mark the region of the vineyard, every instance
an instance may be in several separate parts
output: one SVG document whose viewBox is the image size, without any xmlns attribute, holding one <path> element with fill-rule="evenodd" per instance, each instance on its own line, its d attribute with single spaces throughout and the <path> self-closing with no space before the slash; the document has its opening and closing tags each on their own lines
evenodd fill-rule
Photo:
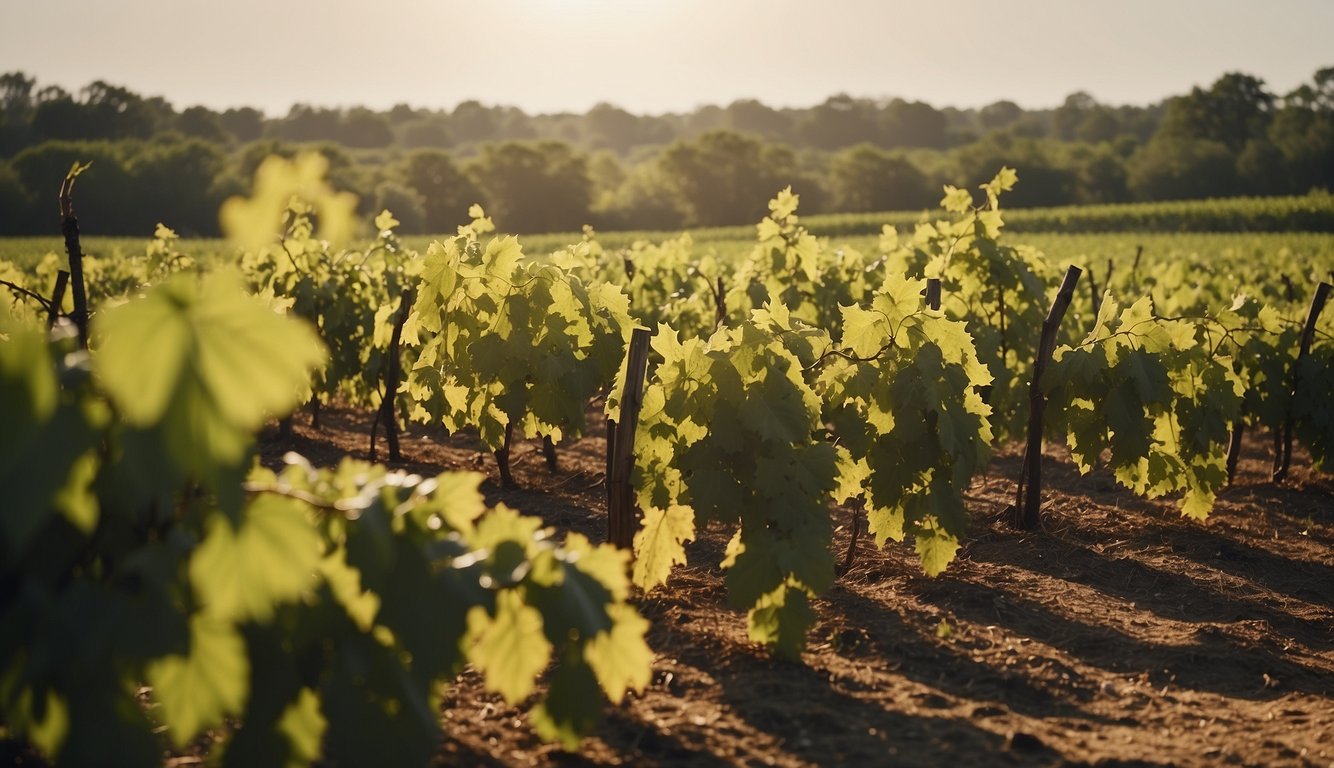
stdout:
<svg viewBox="0 0 1334 768">
<path fill-rule="evenodd" d="M 1334 312 L 1324 312 L 1334 274 L 1329 195 L 1118 210 L 1134 227 L 1107 226 L 1108 209 L 1049 211 L 1029 224 L 1052 234 L 1014 234 L 1002 200 L 1020 179 L 1006 168 L 978 191 L 946 187 L 939 211 L 907 223 L 831 218 L 808 227 L 790 190 L 780 191 L 744 242 L 695 233 L 621 243 L 591 231 L 551 249 L 500 234 L 479 206 L 457 233 L 422 245 L 399 238 L 391 212 L 378 215 L 373 240 L 356 239 L 353 199 L 328 185 L 324 160 L 311 155 L 261 164 L 251 197 L 229 199 L 220 214 L 227 245 L 204 253 L 162 225 L 141 254 L 85 255 L 76 213 L 77 165 L 61 190 L 63 253 L 0 262 L 1 475 L 5 478 L 0 754 L 67 765 L 207 760 L 225 764 L 510 764 L 575 755 L 592 762 L 871 763 L 1140 761 L 1329 764 L 1334 760 L 1334 559 L 1334 410 Z M 1135 228 L 1188 231 L 1177 235 L 1086 235 Z M 1273 233 L 1284 221 L 1315 233 Z"/>
</svg>

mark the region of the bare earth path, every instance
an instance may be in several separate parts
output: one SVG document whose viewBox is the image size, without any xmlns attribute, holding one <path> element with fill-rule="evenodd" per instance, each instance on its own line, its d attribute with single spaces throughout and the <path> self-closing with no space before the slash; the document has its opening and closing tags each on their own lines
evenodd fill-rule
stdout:
<svg viewBox="0 0 1334 768">
<path fill-rule="evenodd" d="M 521 711 L 507 707 L 466 672 L 446 697 L 441 765 L 613 764 L 706 765 L 1334 765 L 1334 481 L 1310 471 L 1303 455 L 1286 487 L 1269 484 L 1264 440 L 1247 444 L 1237 485 L 1224 492 L 1211 520 L 1203 525 L 1182 519 L 1169 503 L 1141 502 L 1101 471 L 1081 478 L 1058 446 L 1047 452 L 1046 529 L 1023 535 L 993 521 L 1012 495 L 1019 457 L 1003 452 L 971 490 L 974 529 L 956 563 L 937 580 L 921 576 L 909 546 L 892 544 L 882 552 L 863 536 L 853 568 L 816 604 L 819 620 L 801 664 L 773 660 L 746 640 L 744 613 L 728 606 L 717 564 L 729 532 L 710 528 L 690 550 L 691 564 L 638 604 L 653 625 L 650 641 L 657 654 L 651 687 L 614 709 L 577 755 L 536 740 Z M 535 442 L 515 446 L 514 472 L 523 490 L 503 491 L 488 483 L 488 494 L 565 531 L 605 535 L 604 440 L 591 436 L 560 448 L 561 472 L 548 473 Z M 299 415 L 293 439 L 265 441 L 266 461 L 294 449 L 323 464 L 367 453 L 367 415 L 326 407 L 320 431 Z M 494 461 L 473 439 L 414 428 L 404 441 L 405 467 L 422 474 L 462 468 L 495 474 Z M 839 509 L 835 546 L 846 549 L 850 516 Z"/>
</svg>

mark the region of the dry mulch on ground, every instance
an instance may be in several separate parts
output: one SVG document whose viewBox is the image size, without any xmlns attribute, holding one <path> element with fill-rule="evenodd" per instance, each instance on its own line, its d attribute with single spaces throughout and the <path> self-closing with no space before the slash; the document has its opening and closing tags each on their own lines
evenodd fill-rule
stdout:
<svg viewBox="0 0 1334 768">
<path fill-rule="evenodd" d="M 691 565 L 677 570 L 666 587 L 638 600 L 656 656 L 651 687 L 606 712 L 606 721 L 575 755 L 536 740 L 522 710 L 508 707 L 467 671 L 447 694 L 442 765 L 608 764 L 713 765 L 1334 765 L 1334 484 L 1299 460 L 1287 485 L 1269 483 L 1267 448 L 1257 439 L 1247 441 L 1236 485 L 1224 491 L 1207 525 L 1183 519 L 1170 503 L 1141 501 L 1100 471 L 1082 478 L 1059 446 L 1045 458 L 1044 530 L 1015 533 L 995 519 L 1011 500 L 1020 460 L 1013 449 L 1002 452 L 969 493 L 975 526 L 956 563 L 936 580 L 922 576 L 909 546 L 892 544 L 881 552 L 863 535 L 852 567 L 816 604 L 819 619 L 800 664 L 774 660 L 746 639 L 745 614 L 728 606 L 718 564 L 729 531 L 709 528 L 690 549 Z M 536 441 L 516 444 L 511 462 L 520 490 L 498 489 L 494 458 L 473 438 L 414 428 L 403 439 L 404 467 L 422 473 L 464 468 L 488 472 L 488 497 L 542 517 L 559 531 L 579 530 L 597 539 L 605 534 L 604 427 L 593 414 L 588 437 L 559 448 L 560 471 L 548 472 Z M 273 463 L 288 449 L 328 465 L 347 455 L 367 458 L 369 415 L 325 407 L 320 430 L 298 415 L 292 438 L 265 440 L 265 459 Z M 835 510 L 840 559 L 849 541 L 851 512 Z"/>
</svg>

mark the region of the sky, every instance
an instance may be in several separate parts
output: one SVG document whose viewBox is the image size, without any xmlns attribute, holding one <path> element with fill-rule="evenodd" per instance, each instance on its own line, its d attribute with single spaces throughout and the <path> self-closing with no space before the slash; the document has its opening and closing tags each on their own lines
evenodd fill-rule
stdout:
<svg viewBox="0 0 1334 768">
<path fill-rule="evenodd" d="M 255 106 L 276 117 L 296 103 L 342 106 L 450 108 L 467 99 L 519 107 L 530 113 L 581 112 L 602 101 L 640 113 L 686 112 L 704 104 L 725 105 L 739 98 L 756 98 L 773 106 L 809 107 L 838 92 L 868 98 L 908 98 L 942 106 L 976 107 L 1007 98 L 1027 108 L 1053 107 L 1079 89 L 1108 104 L 1149 104 L 1238 70 L 1258 76 L 1281 95 L 1334 63 L 1334 0 L 913 0 L 376 0 L 0 0 L 0 72 L 18 70 L 73 91 L 99 78 L 145 95 L 163 95 L 178 108 Z"/>
</svg>

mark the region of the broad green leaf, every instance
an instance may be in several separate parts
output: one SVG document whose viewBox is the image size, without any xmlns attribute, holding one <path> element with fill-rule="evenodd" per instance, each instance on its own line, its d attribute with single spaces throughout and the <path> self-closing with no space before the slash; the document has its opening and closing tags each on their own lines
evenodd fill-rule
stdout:
<svg viewBox="0 0 1334 768">
<path fill-rule="evenodd" d="M 578 749 L 581 735 L 591 731 L 601 713 L 601 703 L 597 681 L 589 666 L 567 657 L 553 670 L 549 680 L 549 694 L 529 715 L 535 731 L 543 740 L 559 742 L 566 750 L 573 751 Z"/>
<path fill-rule="evenodd" d="M 497 594 L 494 618 L 482 606 L 475 606 L 468 612 L 468 658 L 485 677 L 486 687 L 501 694 L 509 704 L 517 704 L 532 692 L 537 676 L 547 667 L 553 649 L 544 634 L 542 616 L 536 609 L 524 604 L 522 595 L 517 590 L 507 589 Z"/>
<path fill-rule="evenodd" d="M 954 559 L 959 547 L 958 538 L 940 530 L 933 530 L 928 532 L 919 531 L 915 537 L 915 547 L 921 560 L 924 573 L 929 576 L 934 577 L 942 573 Z"/>
<path fill-rule="evenodd" d="M 683 544 L 695 538 L 694 513 L 690 506 L 672 505 L 665 509 L 651 507 L 645 510 L 641 528 L 635 535 L 633 543 L 636 557 L 633 567 L 633 580 L 635 585 L 646 591 L 666 582 L 673 566 L 686 564 L 686 554 Z"/>
<path fill-rule="evenodd" d="M 315 762 L 321 757 L 323 736 L 328 724 L 322 713 L 318 695 L 309 688 L 302 688 L 297 699 L 285 709 L 277 724 L 277 731 L 287 738 L 291 751 L 291 758 L 288 762 L 289 766 L 304 766 Z"/>
<path fill-rule="evenodd" d="M 748 616 L 749 636 L 752 641 L 771 647 L 780 657 L 795 660 L 799 659 L 805 644 L 806 633 L 815 622 L 815 615 L 805 591 L 783 585 L 758 600 Z"/>
<path fill-rule="evenodd" d="M 268 621 L 279 603 L 294 600 L 313 584 L 320 559 L 321 537 L 307 519 L 303 503 L 270 494 L 261 494 L 247 507 L 238 526 L 234 527 L 225 515 L 216 512 L 207 521 L 205 538 L 190 560 L 189 570 L 191 582 L 206 614 L 220 619 Z"/>
<path fill-rule="evenodd" d="M 602 689 L 613 703 L 619 704 L 628 690 L 640 691 L 650 683 L 653 653 L 645 641 L 645 636 L 649 628 L 649 622 L 641 617 L 632 606 L 621 604 L 607 605 L 607 611 L 613 622 L 612 628 L 596 635 L 585 646 L 584 659 L 593 670 Z"/>
<path fill-rule="evenodd" d="M 199 280 L 183 275 L 153 288 L 146 296 L 100 314 L 94 327 L 98 346 L 93 369 L 119 412 L 131 427 L 161 429 L 164 442 L 182 468 L 206 475 L 219 464 L 234 464 L 242 458 L 252 433 L 270 416 L 284 414 L 299 402 L 311 369 L 323 362 L 323 349 L 313 333 L 302 324 L 275 314 L 243 292 L 233 276 L 220 272 Z"/>
<path fill-rule="evenodd" d="M 250 670 L 244 642 L 235 628 L 228 622 L 201 615 L 191 620 L 191 648 L 188 656 L 171 655 L 149 664 L 145 672 L 154 697 L 161 704 L 160 713 L 169 733 L 177 746 L 184 746 L 204 729 L 221 724 L 225 716 L 241 714 L 248 692 Z"/>
<path fill-rule="evenodd" d="M 966 189 L 958 188 L 951 185 L 944 185 L 944 195 L 939 203 L 940 207 L 949 212 L 956 213 L 962 213 L 972 208 L 973 204 L 972 194 Z"/>
</svg>

